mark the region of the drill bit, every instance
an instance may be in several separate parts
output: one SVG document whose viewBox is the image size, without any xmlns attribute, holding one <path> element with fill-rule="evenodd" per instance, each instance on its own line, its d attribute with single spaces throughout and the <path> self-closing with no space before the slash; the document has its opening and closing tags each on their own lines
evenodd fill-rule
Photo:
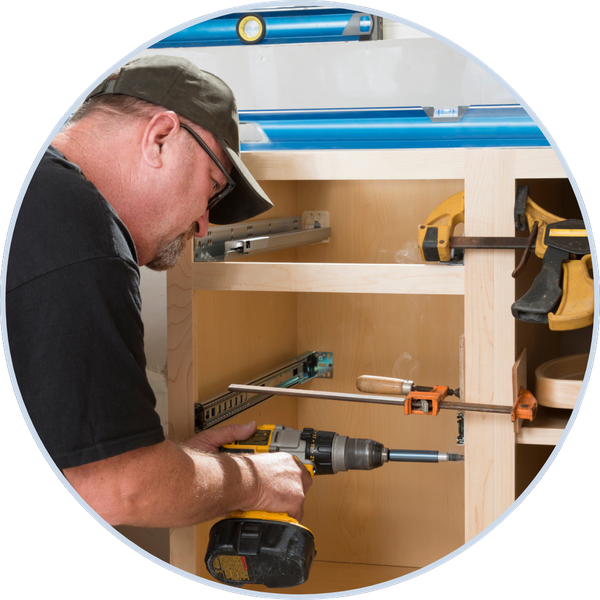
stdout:
<svg viewBox="0 0 600 600">
<path fill-rule="evenodd" d="M 437 452 L 439 451 L 412 450 L 384 449 L 384 461 L 399 462 L 430 462 L 434 463 L 441 462 L 453 462 L 464 461 L 464 455 L 460 454 Z"/>
</svg>

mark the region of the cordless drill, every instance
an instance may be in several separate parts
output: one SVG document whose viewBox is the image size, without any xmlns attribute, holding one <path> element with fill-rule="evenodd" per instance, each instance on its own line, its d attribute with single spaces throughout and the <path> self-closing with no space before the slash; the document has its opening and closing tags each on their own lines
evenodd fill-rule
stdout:
<svg viewBox="0 0 600 600">
<path fill-rule="evenodd" d="M 210 574 L 221 582 L 238 587 L 247 584 L 262 584 L 269 588 L 282 588 L 300 585 L 307 580 L 316 551 L 314 536 L 310 530 L 285 513 L 274 513 L 259 511 L 234 511 L 211 528 L 205 561 Z M 237 453 L 286 452 L 295 456 L 308 470 L 312 476 L 351 470 L 369 470 L 380 467 L 388 461 L 411 462 L 440 462 L 465 460 L 463 455 L 443 453 L 435 451 L 393 450 L 385 448 L 381 443 L 368 439 L 351 438 L 334 433 L 306 428 L 301 431 L 286 428 L 280 425 L 261 425 L 249 439 L 225 445 L 219 450 Z"/>
</svg>

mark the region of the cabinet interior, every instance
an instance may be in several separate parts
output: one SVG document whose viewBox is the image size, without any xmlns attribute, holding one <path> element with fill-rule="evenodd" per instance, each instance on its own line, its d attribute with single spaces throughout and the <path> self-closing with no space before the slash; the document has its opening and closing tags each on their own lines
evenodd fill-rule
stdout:
<svg viewBox="0 0 600 600">
<path fill-rule="evenodd" d="M 545 209 L 566 218 L 580 218 L 579 206 L 562 168 L 551 150 L 472 149 L 462 150 L 371 152 L 249 153 L 244 160 L 274 203 L 268 219 L 298 216 L 307 211 L 327 211 L 332 235 L 328 242 L 239 258 L 227 263 L 184 263 L 170 278 L 170 352 L 179 368 L 169 377 L 174 399 L 173 431 L 185 435 L 190 429 L 193 402 L 223 393 L 231 383 L 244 383 L 307 351 L 332 352 L 335 376 L 306 382 L 302 388 L 356 393 L 356 377 L 370 375 L 412 379 L 419 385 L 447 385 L 454 389 L 467 382 L 468 402 L 512 404 L 511 368 L 522 347 L 527 348 L 527 387 L 534 392 L 535 368 L 547 359 L 589 349 L 592 329 L 558 333 L 545 326 L 514 321 L 509 305 L 526 291 L 542 265 L 534 256 L 518 280 L 510 279 L 512 256 L 500 253 L 499 262 L 487 251 L 467 251 L 464 267 L 423 264 L 417 244 L 417 228 L 440 203 L 464 189 L 473 209 L 464 229 L 467 235 L 510 235 L 514 186 L 528 184 L 530 197 Z M 465 447 L 457 446 L 457 412 L 443 410 L 438 417 L 405 416 L 399 407 L 280 397 L 271 398 L 225 422 L 278 423 L 293 428 L 311 427 L 381 441 L 386 447 L 464 452 L 469 462 L 430 464 L 389 463 L 377 470 L 316 477 L 306 499 L 303 523 L 314 532 L 318 553 L 308 582 L 280 593 L 324 593 L 356 589 L 388 581 L 422 568 L 454 551 L 496 519 L 535 477 L 565 425 L 569 415 L 546 415 L 520 438 L 507 416 L 486 417 L 471 412 L 465 423 Z M 210 522 L 172 534 L 173 563 L 210 580 L 203 562 Z M 464 333 L 464 357 L 461 361 L 460 340 Z"/>
</svg>

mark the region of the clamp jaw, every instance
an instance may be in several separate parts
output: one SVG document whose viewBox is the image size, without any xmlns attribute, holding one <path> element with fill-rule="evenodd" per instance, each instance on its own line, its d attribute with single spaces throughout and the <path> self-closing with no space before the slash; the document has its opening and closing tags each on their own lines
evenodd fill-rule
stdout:
<svg viewBox="0 0 600 600">
<path fill-rule="evenodd" d="M 431 416 L 437 416 L 440 409 L 440 404 L 448 395 L 449 390 L 448 386 L 441 386 L 437 385 L 432 387 L 430 391 L 412 391 L 406 396 L 404 404 L 404 411 L 405 415 L 415 414 L 419 414 Z"/>
<path fill-rule="evenodd" d="M 577 329 L 593 323 L 594 294 L 593 280 L 590 274 L 591 266 L 591 257 L 587 233 L 582 221 L 574 220 L 563 220 L 540 227 L 536 247 L 536 255 L 543 257 L 542 269 L 525 295 L 515 302 L 511 308 L 513 316 L 519 320 L 537 323 L 548 323 L 551 330 L 564 330 Z M 575 255 L 581 259 L 571 258 Z"/>
<path fill-rule="evenodd" d="M 418 242 L 422 259 L 427 262 L 450 262 L 452 258 L 452 253 L 450 242 L 453 232 L 457 225 L 464 222 L 464 190 L 449 198 L 437 207 L 429 216 L 424 224 L 419 225 L 418 234 Z"/>
<path fill-rule="evenodd" d="M 511 421 L 514 422 L 518 419 L 533 421 L 537 413 L 537 408 L 538 406 L 537 401 L 530 391 L 521 386 L 520 391 L 513 405 L 511 412 Z"/>
</svg>

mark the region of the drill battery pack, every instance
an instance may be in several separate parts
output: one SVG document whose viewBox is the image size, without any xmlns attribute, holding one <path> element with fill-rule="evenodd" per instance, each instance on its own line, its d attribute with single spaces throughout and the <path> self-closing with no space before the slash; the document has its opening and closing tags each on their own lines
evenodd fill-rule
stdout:
<svg viewBox="0 0 600 600">
<path fill-rule="evenodd" d="M 225 584 L 240 587 L 246 584 L 257 584 L 272 588 L 292 587 L 304 583 L 308 578 L 311 566 L 316 554 L 315 540 L 311 531 L 286 514 L 236 511 L 217 523 L 211 528 L 205 562 L 210 574 L 219 581 Z"/>
</svg>

